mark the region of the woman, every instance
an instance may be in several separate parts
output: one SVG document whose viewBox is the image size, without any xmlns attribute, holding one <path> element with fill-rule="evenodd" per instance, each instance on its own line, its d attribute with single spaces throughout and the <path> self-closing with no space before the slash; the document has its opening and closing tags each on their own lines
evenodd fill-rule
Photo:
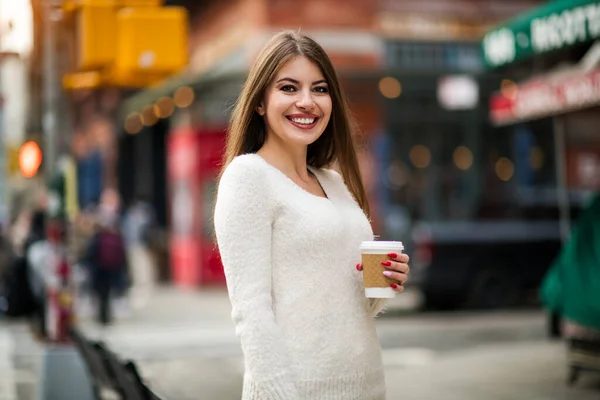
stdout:
<svg viewBox="0 0 600 400">
<path fill-rule="evenodd" d="M 368 206 L 352 141 L 348 107 L 330 60 L 322 48 L 310 38 L 294 32 L 282 32 L 269 41 L 260 53 L 253 66 L 231 117 L 223 171 L 220 180 L 214 218 L 217 239 L 225 271 L 235 321 L 245 357 L 243 399 L 319 400 L 385 399 L 385 384 L 380 350 L 373 317 L 383 308 L 383 300 L 368 300 L 364 295 L 360 265 L 359 244 L 364 240 L 374 240 L 368 217 Z M 408 255 L 394 255 L 386 274 L 399 283 L 391 286 L 399 292 L 407 278 Z M 339 166 L 341 174 L 325 168 L 335 163 Z"/>
</svg>

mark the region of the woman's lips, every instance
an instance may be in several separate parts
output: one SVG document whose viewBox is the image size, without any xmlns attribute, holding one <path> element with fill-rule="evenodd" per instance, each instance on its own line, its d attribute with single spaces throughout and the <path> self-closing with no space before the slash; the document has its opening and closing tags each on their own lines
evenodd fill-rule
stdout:
<svg viewBox="0 0 600 400">
<path fill-rule="evenodd" d="M 309 130 L 315 127 L 319 119 L 319 117 L 292 117 L 288 116 L 286 117 L 291 124 L 300 129 L 307 130 Z M 310 124 L 295 122 L 294 123 L 293 119 L 313 119 L 313 122 Z"/>
</svg>

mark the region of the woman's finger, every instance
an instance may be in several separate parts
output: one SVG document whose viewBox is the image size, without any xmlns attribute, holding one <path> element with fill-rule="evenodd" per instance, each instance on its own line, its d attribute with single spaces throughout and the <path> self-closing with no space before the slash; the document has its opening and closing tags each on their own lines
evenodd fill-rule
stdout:
<svg viewBox="0 0 600 400">
<path fill-rule="evenodd" d="M 401 292 L 404 291 L 404 286 L 396 284 L 392 284 L 389 286 L 397 292 Z"/>
<path fill-rule="evenodd" d="M 393 260 L 402 263 L 408 263 L 410 259 L 410 258 L 407 254 L 401 253 L 400 254 L 396 253 L 390 253 L 386 255 L 392 259 Z"/>
<path fill-rule="evenodd" d="M 359 271 L 362 271 L 363 269 L 362 265 L 359 263 L 356 265 L 356 269 Z"/>
<path fill-rule="evenodd" d="M 410 270 L 408 264 L 399 262 L 386 260 L 387 261 L 383 261 L 380 263 L 388 269 L 400 272 L 407 274 Z"/>
<path fill-rule="evenodd" d="M 388 270 L 387 270 L 383 272 L 385 276 L 393 280 L 395 280 L 401 283 L 402 284 L 408 280 L 408 276 L 404 273 L 396 272 Z"/>
</svg>

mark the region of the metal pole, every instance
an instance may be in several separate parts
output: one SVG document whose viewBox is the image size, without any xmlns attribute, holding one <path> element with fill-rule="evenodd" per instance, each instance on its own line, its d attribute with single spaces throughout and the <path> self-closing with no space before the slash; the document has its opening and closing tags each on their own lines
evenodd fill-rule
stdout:
<svg viewBox="0 0 600 400">
<path fill-rule="evenodd" d="M 6 164 L 7 164 L 5 133 L 4 110 L 0 110 L 0 181 L 0 215 L 1 231 L 4 231 L 10 219 L 8 216 L 9 212 L 7 190 L 8 192 L 8 177 Z"/>
<path fill-rule="evenodd" d="M 4 105 L 0 105 L 0 181 L 0 221 L 2 224 L 1 230 L 5 230 L 5 222 L 9 222 L 8 213 L 6 190 L 8 179 L 6 172 L 6 165 L 7 161 L 5 140 L 6 142 L 5 132 Z M 0 31 L 0 50 L 4 50 L 3 36 L 3 32 Z M 4 96 L 4 88 L 1 84 L 1 74 L 0 76 L 0 96 Z M 0 65 L 0 73 L 2 67 Z M 0 232 L 1 234 L 5 232 Z"/>
<path fill-rule="evenodd" d="M 42 123 L 43 127 L 45 143 L 44 156 L 44 168 L 46 181 L 49 182 L 51 179 L 56 167 L 57 149 L 57 135 L 59 104 L 58 105 L 59 94 L 57 70 L 55 24 L 58 10 L 55 8 L 52 0 L 45 1 L 44 38 L 43 70 L 44 88 L 44 110 Z"/>
<path fill-rule="evenodd" d="M 564 117 L 553 117 L 555 153 L 557 184 L 557 196 L 559 211 L 559 223 L 561 238 L 564 244 L 569 237 L 571 225 L 570 206 L 570 202 L 568 192 L 566 172 L 566 148 L 565 125 Z"/>
</svg>

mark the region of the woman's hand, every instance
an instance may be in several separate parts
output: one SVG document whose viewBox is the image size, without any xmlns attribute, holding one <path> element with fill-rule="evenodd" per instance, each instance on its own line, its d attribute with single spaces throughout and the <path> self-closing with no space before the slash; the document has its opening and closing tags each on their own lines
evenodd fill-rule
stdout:
<svg viewBox="0 0 600 400">
<path fill-rule="evenodd" d="M 382 261 L 382 265 L 387 269 L 382 273 L 387 277 L 398 282 L 398 284 L 391 284 L 391 287 L 396 291 L 401 293 L 404 289 L 403 285 L 407 280 L 410 269 L 408 264 L 410 257 L 405 254 L 389 253 L 388 256 L 391 260 Z M 362 271 L 362 266 L 359 262 L 356 267 L 357 271 Z"/>
</svg>

